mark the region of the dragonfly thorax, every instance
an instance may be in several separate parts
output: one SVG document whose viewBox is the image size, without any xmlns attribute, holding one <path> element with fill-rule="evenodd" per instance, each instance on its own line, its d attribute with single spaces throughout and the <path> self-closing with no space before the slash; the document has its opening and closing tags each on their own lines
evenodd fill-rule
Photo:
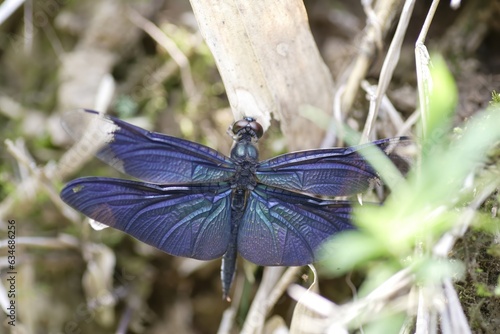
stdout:
<svg viewBox="0 0 500 334">
<path fill-rule="evenodd" d="M 231 157 L 236 165 L 236 171 L 232 182 L 233 187 L 242 190 L 250 190 L 254 188 L 257 183 L 255 174 L 258 158 L 258 151 L 256 145 L 252 142 L 239 140 L 241 141 L 236 142 L 231 152 Z"/>
<path fill-rule="evenodd" d="M 253 142 L 249 141 L 237 141 L 234 145 L 231 151 L 231 158 L 238 162 L 242 162 L 247 161 L 256 164 L 258 159 L 258 150 L 256 146 Z"/>
</svg>

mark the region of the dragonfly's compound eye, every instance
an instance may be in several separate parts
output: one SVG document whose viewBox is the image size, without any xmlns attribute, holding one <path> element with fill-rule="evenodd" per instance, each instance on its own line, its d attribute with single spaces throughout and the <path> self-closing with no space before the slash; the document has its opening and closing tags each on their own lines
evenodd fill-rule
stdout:
<svg viewBox="0 0 500 334">
<path fill-rule="evenodd" d="M 263 135 L 263 129 L 261 125 L 255 120 L 254 120 L 248 124 L 248 128 L 249 126 L 254 132 L 256 134 L 257 138 L 261 138 Z"/>
<path fill-rule="evenodd" d="M 232 127 L 232 131 L 235 135 L 239 133 L 243 130 L 253 132 L 257 138 L 261 138 L 263 134 L 263 129 L 261 125 L 254 119 L 256 118 L 249 117 L 245 117 L 245 118 L 234 123 Z"/>
<path fill-rule="evenodd" d="M 243 119 L 233 123 L 232 130 L 232 132 L 235 134 L 237 134 L 244 128 L 248 125 L 248 121 L 244 119 Z"/>
</svg>

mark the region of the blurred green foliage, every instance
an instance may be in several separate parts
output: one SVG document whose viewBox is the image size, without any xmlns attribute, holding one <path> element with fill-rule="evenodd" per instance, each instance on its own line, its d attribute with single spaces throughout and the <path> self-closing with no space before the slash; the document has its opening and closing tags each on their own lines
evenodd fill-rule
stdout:
<svg viewBox="0 0 500 334">
<path fill-rule="evenodd" d="M 477 172 L 486 160 L 487 153 L 500 138 L 500 107 L 493 105 L 485 111 L 476 115 L 463 124 L 459 134 L 454 133 L 451 128 L 453 114 L 457 101 L 457 93 L 454 81 L 445 64 L 440 57 L 434 57 L 432 76 L 434 84 L 430 100 L 430 115 L 424 128 L 428 130 L 425 137 L 419 138 L 419 150 L 415 165 L 404 182 L 392 183 L 391 192 L 382 206 L 366 204 L 355 210 L 355 222 L 359 229 L 335 236 L 325 247 L 323 254 L 325 271 L 333 275 L 341 275 L 354 270 L 363 271 L 366 275 L 366 279 L 359 290 L 359 295 L 365 295 L 373 290 L 380 283 L 403 268 L 409 268 L 419 284 L 438 284 L 445 278 L 457 279 L 464 275 L 464 263 L 453 259 L 437 256 L 433 249 L 443 234 L 467 222 L 468 205 L 486 186 L 494 182 L 498 185 L 498 177 L 493 174 Z M 374 165 L 379 167 L 378 171 L 387 179 L 392 179 L 391 172 L 387 173 L 386 162 L 375 161 Z M 478 224 L 491 228 L 491 219 L 483 219 L 484 215 L 478 215 L 476 220 L 484 220 Z M 480 284 L 476 285 L 477 293 L 486 296 L 492 295 Z"/>
</svg>

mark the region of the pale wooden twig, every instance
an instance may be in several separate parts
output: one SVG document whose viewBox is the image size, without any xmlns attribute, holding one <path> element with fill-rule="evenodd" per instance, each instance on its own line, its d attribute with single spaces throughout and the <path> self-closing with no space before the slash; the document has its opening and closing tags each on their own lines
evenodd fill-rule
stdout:
<svg viewBox="0 0 500 334">
<path fill-rule="evenodd" d="M 252 303 L 245 322 L 241 331 L 244 334 L 248 334 L 261 333 L 268 310 L 267 301 L 269 295 L 282 275 L 285 269 L 284 267 L 265 267 L 261 283 Z"/>
<path fill-rule="evenodd" d="M 395 108 L 385 93 L 381 99 L 379 107 L 386 112 L 389 118 L 393 125 L 393 128 L 399 130 L 405 124 L 399 112 Z M 361 84 L 361 87 L 366 91 L 369 96 L 376 96 L 377 86 L 371 85 L 364 79 Z M 370 140 L 374 136 L 370 136 L 371 132 L 367 132 L 368 138 L 366 139 Z M 375 104 L 372 100 L 371 105 Z M 394 134 L 389 135 L 393 137 Z M 377 118 L 373 118 L 374 121 Z M 385 137 L 390 137 L 388 135 Z M 366 130 L 366 123 L 365 128 Z M 363 140 L 360 141 L 363 142 Z"/>
<path fill-rule="evenodd" d="M 401 136 L 406 133 L 410 131 L 411 127 L 418 121 L 420 117 L 420 113 L 419 110 L 416 110 L 407 119 L 398 130 L 396 137 L 397 136 Z"/>
<path fill-rule="evenodd" d="M 275 305 L 279 299 L 290 285 L 297 280 L 297 276 L 303 268 L 301 267 L 289 267 L 282 275 L 279 280 L 275 285 L 268 296 L 267 300 L 265 313 L 268 314 Z M 315 277 L 316 279 L 316 274 Z"/>
</svg>

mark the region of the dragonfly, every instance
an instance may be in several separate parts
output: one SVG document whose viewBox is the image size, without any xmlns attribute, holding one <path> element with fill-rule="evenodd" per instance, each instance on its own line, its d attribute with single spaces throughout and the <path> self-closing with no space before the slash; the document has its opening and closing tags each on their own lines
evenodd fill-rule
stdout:
<svg viewBox="0 0 500 334">
<path fill-rule="evenodd" d="M 151 132 L 123 121 L 91 110 L 83 109 L 63 115 L 63 127 L 83 148 L 97 146 L 96 157 L 118 170 L 138 180 L 98 177 L 83 177 L 71 181 L 62 189 L 60 196 L 65 203 L 97 222 L 122 231 L 145 243 L 171 255 L 206 260 L 222 258 L 221 277 L 223 298 L 230 300 L 229 295 L 236 269 L 237 253 L 250 262 L 263 266 L 302 266 L 316 262 L 318 249 L 325 240 L 340 232 L 354 228 L 351 221 L 352 201 L 335 199 L 335 197 L 352 195 L 364 192 L 372 185 L 379 182 L 379 175 L 364 157 L 363 152 L 374 147 L 384 153 L 401 171 L 408 167 L 407 160 L 393 149 L 407 144 L 410 140 L 404 137 L 384 139 L 355 147 L 306 150 L 285 154 L 260 162 L 257 141 L 263 136 L 263 128 L 254 117 L 246 117 L 234 123 L 230 129 L 234 142 L 229 157 L 201 144 L 155 132 Z"/>
</svg>

